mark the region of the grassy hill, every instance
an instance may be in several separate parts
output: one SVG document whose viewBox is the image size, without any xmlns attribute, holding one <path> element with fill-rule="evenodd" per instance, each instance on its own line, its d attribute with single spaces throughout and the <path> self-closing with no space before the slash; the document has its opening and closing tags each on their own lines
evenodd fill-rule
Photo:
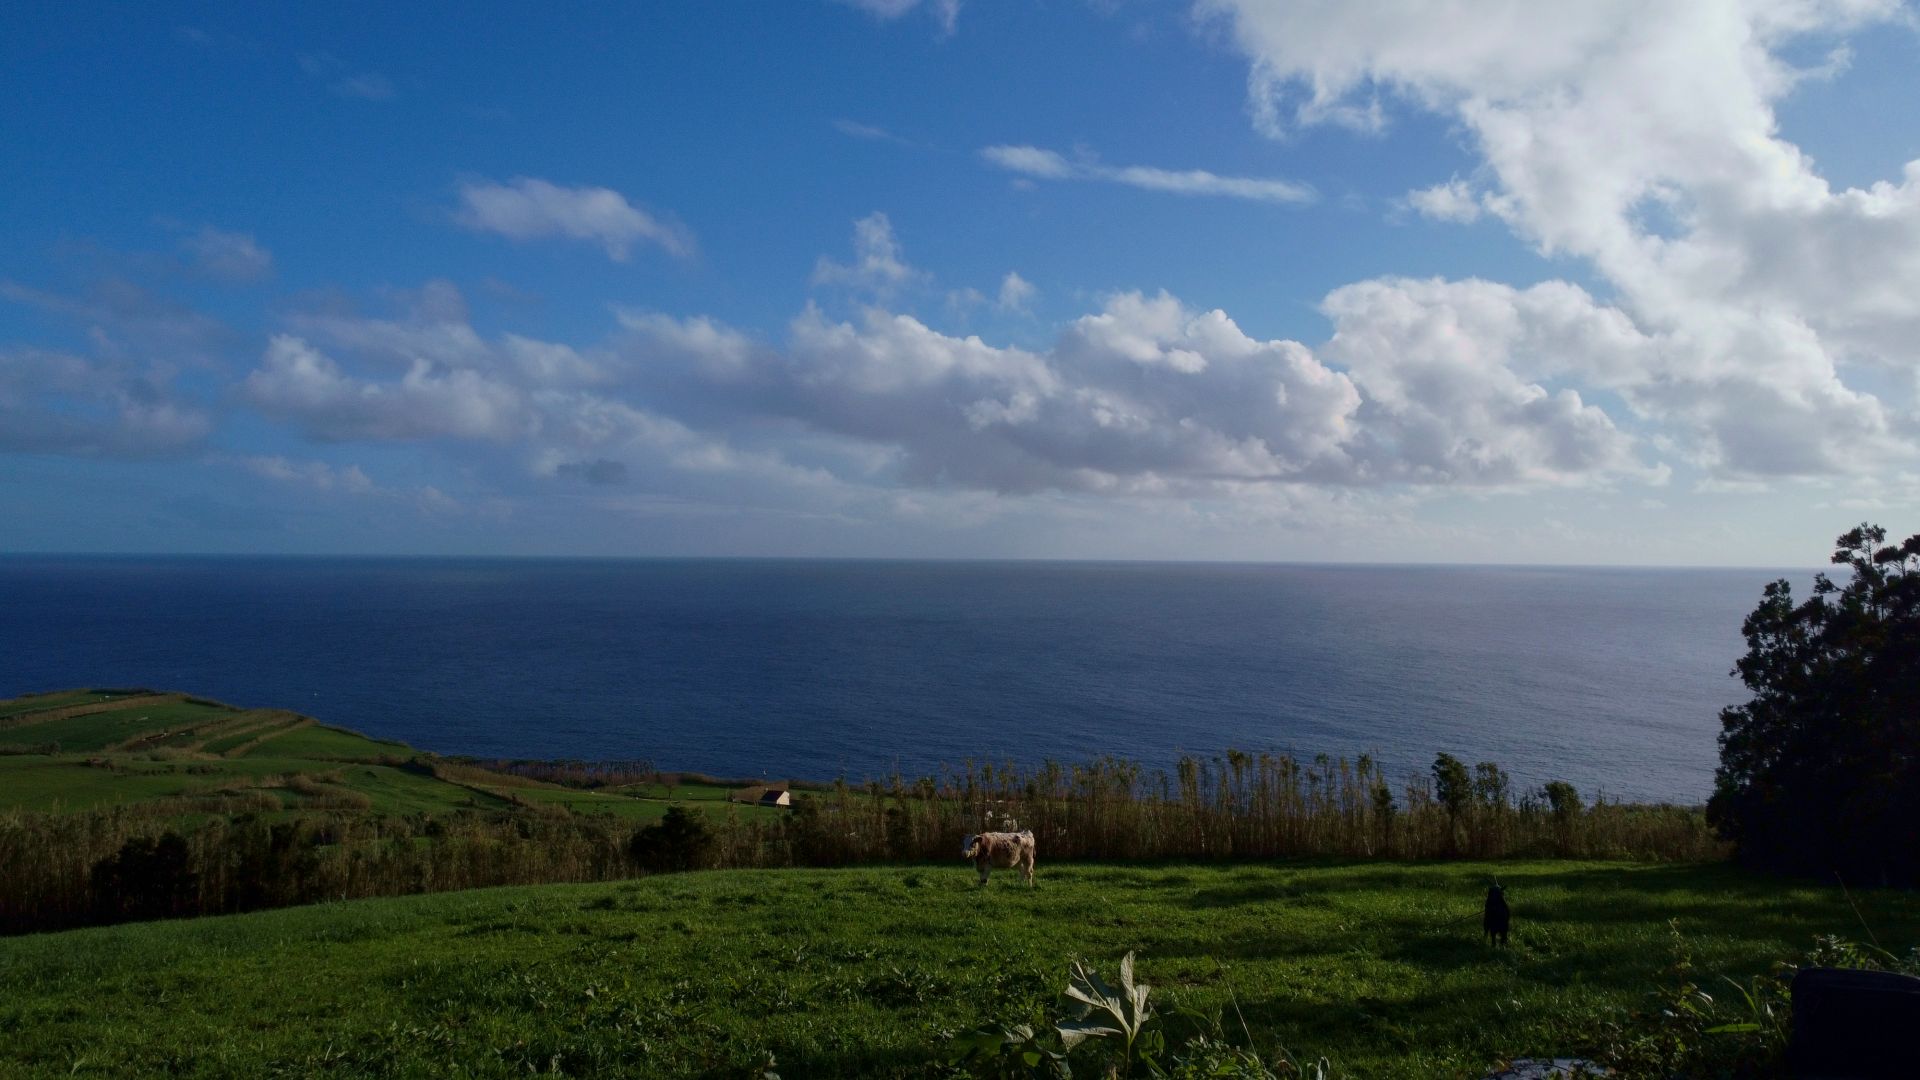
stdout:
<svg viewBox="0 0 1920 1080">
<path fill-rule="evenodd" d="M 981 891 L 964 864 L 840 870 L 716 871 L 601 884 L 495 889 L 0 938 L 0 1074 L 26 1076 L 159 1074 L 198 1076 L 415 1075 L 746 1076 L 775 1058 L 781 1076 L 930 1075 L 953 1033 L 990 1021 L 1028 1020 L 1060 994 L 1071 958 L 1086 957 L 1108 976 L 1129 949 L 1162 1009 L 1225 1010 L 1228 1031 L 1240 1038 L 1235 1003 L 1264 1051 L 1278 1041 L 1305 1060 L 1325 1053 L 1344 1077 L 1479 1076 L 1503 1056 L 1594 1051 L 1609 1021 L 1642 1004 L 1673 961 L 1676 927 L 1710 990 L 1734 994 L 1710 975 L 1752 976 L 1826 932 L 1859 934 L 1861 922 L 1838 892 L 1751 878 L 1729 867 L 1556 862 L 1179 866 L 1047 865 L 1033 892 L 1000 877 Z M 1855 896 L 1888 947 L 1911 947 L 1920 907 L 1912 895 L 1874 892 Z M 1488 874 L 1508 885 L 1517 933 L 1509 950 L 1482 945 L 1474 916 Z"/>
<path fill-rule="evenodd" d="M 710 812 L 726 811 L 726 787 L 696 783 L 622 790 L 568 787 L 460 764 L 420 753 L 402 743 L 377 740 L 284 710 L 242 709 L 186 694 L 131 690 L 71 690 L 0 701 L 0 810 L 72 813 L 119 805 L 186 817 L 215 811 L 294 812 L 309 810 L 395 815 L 526 809 L 614 815 L 640 823 L 659 819 L 672 804 Z M 773 815 L 777 810 L 737 806 L 735 813 Z"/>
<path fill-rule="evenodd" d="M 745 1076 L 940 1075 L 956 1034 L 990 1023 L 1044 1022 L 1078 957 L 1110 974 L 1131 950 L 1178 1047 L 1216 1015 L 1236 1040 L 1335 1062 L 1335 1076 L 1479 1076 L 1505 1056 L 1599 1052 L 1687 949 L 1724 1004 L 1739 998 L 1710 975 L 1755 976 L 1827 933 L 1860 936 L 1863 919 L 1893 949 L 1912 948 L 1920 902 L 1903 893 L 1842 894 L 1750 877 L 1723 863 L 1705 863 L 1697 808 L 1489 803 L 1459 825 L 1417 787 L 1376 816 L 1379 777 L 1321 761 L 1315 774 L 1263 757 L 1201 770 L 1176 798 L 1142 794 L 1125 762 L 1033 774 L 986 769 L 957 782 L 808 791 L 794 812 L 728 804 L 720 784 L 599 782 L 615 772 L 571 762 L 498 769 L 421 753 L 280 710 L 245 710 L 184 694 L 127 689 L 70 691 L 0 702 L 0 928 L 21 931 L 214 911 L 244 913 L 0 938 L 0 1075 L 378 1076 L 457 1075 Z M 1041 888 L 975 887 L 970 866 L 928 863 L 987 812 L 1030 820 L 1044 838 Z M 1491 874 L 1506 883 L 1517 917 L 1513 948 L 1496 950 L 1478 941 L 1478 901 Z M 674 804 L 711 823 L 711 846 L 661 854 L 639 843 Z M 1656 852 L 1673 861 L 1418 861 L 1422 853 Z M 1328 850 L 1390 854 L 1400 862 L 1280 859 Z M 633 876 L 664 865 L 792 867 Z M 1158 853 L 1223 861 L 1115 863 Z M 890 860 L 902 864 L 849 870 L 796 867 Z"/>
</svg>

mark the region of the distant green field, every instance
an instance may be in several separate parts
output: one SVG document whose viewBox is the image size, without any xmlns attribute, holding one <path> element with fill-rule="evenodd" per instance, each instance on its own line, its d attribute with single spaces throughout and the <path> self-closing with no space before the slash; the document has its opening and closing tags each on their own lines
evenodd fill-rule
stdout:
<svg viewBox="0 0 1920 1080">
<path fill-rule="evenodd" d="M 676 801 L 724 801 L 735 789 L 726 786 L 692 783 L 668 785 L 659 783 L 630 784 L 617 790 L 626 795 L 650 799 L 672 799 Z"/>
<path fill-rule="evenodd" d="M 684 803 L 702 811 L 721 816 L 730 812 L 745 820 L 776 819 L 784 810 L 756 805 L 729 805 L 723 800 L 726 789 L 674 787 L 672 802 L 667 801 L 665 789 L 652 785 L 660 794 L 648 796 L 627 794 L 632 788 L 616 791 L 586 790 L 541 786 L 512 789 L 513 794 L 529 802 L 545 805 L 563 806 L 576 813 L 607 813 L 641 822 L 653 821 L 663 816 L 670 805 Z"/>
<path fill-rule="evenodd" d="M 0 755 L 0 806 L 37 811 L 86 809 L 95 806 L 141 802 L 172 795 L 206 779 L 186 774 L 182 768 L 162 763 L 145 762 L 117 771 L 88 766 L 85 759 L 74 756 Z"/>
<path fill-rule="evenodd" d="M 336 760 L 376 760 L 383 758 L 413 756 L 411 748 L 401 743 L 376 740 L 346 730 L 316 725 L 311 725 L 271 735 L 254 753 L 269 754 L 276 757 L 303 757 Z"/>
<path fill-rule="evenodd" d="M 503 799 L 472 791 L 391 766 L 318 762 L 304 759 L 250 758 L 201 764 L 188 760 L 169 762 L 127 761 L 112 769 L 87 765 L 84 759 L 30 755 L 0 755 L 0 806 L 34 811 L 79 810 L 112 805 L 133 805 L 158 800 L 254 790 L 284 775 L 341 775 L 343 787 L 368 795 L 379 812 L 398 814 L 447 812 L 464 808 L 504 810 L 511 805 Z M 189 772 L 197 764 L 207 772 Z"/>
<path fill-rule="evenodd" d="M 63 751 L 92 751 L 144 736 L 152 736 L 224 718 L 231 710 L 184 701 L 174 701 L 158 704 L 138 704 L 122 709 L 35 723 L 28 717 L 15 717 L 19 722 L 7 732 L 12 740 L 57 743 Z"/>
<path fill-rule="evenodd" d="M 203 739 L 197 748 L 209 754 L 225 756 L 250 747 L 273 735 L 288 732 L 303 722 L 292 714 L 263 713 L 259 714 L 245 714 Z"/>
<path fill-rule="evenodd" d="M 462 809 L 504 810 L 511 807 L 505 799 L 458 787 L 421 774 L 394 767 L 378 765 L 357 765 L 342 769 L 347 786 L 369 795 L 385 813 L 442 813 Z"/>
<path fill-rule="evenodd" d="M 727 814 L 726 789 L 699 785 L 676 786 L 669 802 L 664 791 L 636 796 L 561 787 L 508 776 L 456 783 L 435 775 L 431 759 L 402 743 L 375 739 L 285 712 L 241 709 L 175 694 L 76 690 L 0 701 L 0 743 L 22 751 L 57 745 L 58 753 L 0 753 L 0 811 L 75 812 L 111 806 L 137 806 L 164 813 L 179 800 L 251 794 L 272 796 L 291 810 L 311 804 L 314 798 L 285 789 L 286 776 L 339 777 L 336 787 L 365 797 L 370 814 L 445 814 L 470 809 L 511 812 L 517 800 L 579 813 L 612 813 L 640 824 L 661 818 L 672 803 L 684 803 L 709 813 Z M 779 811 L 742 806 L 734 811 L 745 817 L 778 815 Z M 76 715 L 59 715 L 124 700 L 124 705 Z"/>
<path fill-rule="evenodd" d="M 701 872 L 610 884 L 499 889 L 0 939 L 0 1076 L 374 1076 L 750 1076 L 772 1057 L 783 1077 L 932 1075 L 952 1033 L 990 1021 L 1027 1019 L 1057 998 L 1071 958 L 1087 957 L 1108 976 L 1129 949 L 1161 1009 L 1226 1010 L 1227 1028 L 1239 1038 L 1236 1005 L 1263 1051 L 1280 1042 L 1300 1057 L 1330 1056 L 1339 1077 L 1478 1077 L 1505 1056 L 1588 1052 L 1602 1020 L 1643 1004 L 1674 956 L 1670 919 L 1694 953 L 1701 983 L 1759 973 L 1827 932 L 1859 936 L 1862 918 L 1896 951 L 1916 944 L 1920 899 L 1906 894 L 1858 891 L 1859 917 L 1838 892 L 1748 877 L 1730 867 L 1577 863 L 1152 866 L 1045 863 L 1035 891 L 998 876 L 982 891 L 964 864 L 860 869 Z M 1483 945 L 1474 916 L 1489 874 L 1506 883 L 1516 916 L 1512 948 Z"/>
<path fill-rule="evenodd" d="M 0 703 L 0 721 L 19 714 L 92 703 L 109 699 L 111 695 L 93 691 L 76 690 L 29 696 Z"/>
</svg>

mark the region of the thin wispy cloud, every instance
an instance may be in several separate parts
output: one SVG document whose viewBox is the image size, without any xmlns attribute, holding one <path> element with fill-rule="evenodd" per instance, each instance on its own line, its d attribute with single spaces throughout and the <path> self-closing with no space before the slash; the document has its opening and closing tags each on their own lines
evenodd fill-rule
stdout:
<svg viewBox="0 0 1920 1080">
<path fill-rule="evenodd" d="M 338 96 L 373 101 L 385 100 L 394 96 L 394 89 L 390 80 L 382 74 L 368 72 L 351 75 L 330 84 L 328 89 Z"/>
<path fill-rule="evenodd" d="M 307 75 L 323 82 L 332 94 L 344 98 L 371 101 L 384 101 L 395 97 L 395 89 L 390 79 L 377 72 L 357 69 L 345 60 L 327 53 L 308 53 L 298 57 L 299 66 Z"/>
<path fill-rule="evenodd" d="M 239 340 L 241 336 L 219 320 L 184 303 L 131 280 L 116 277 L 98 280 L 75 292 L 38 289 L 0 278 L 0 300 L 26 305 L 54 315 L 83 331 L 92 349 L 105 356 L 201 366 Z"/>
<path fill-rule="evenodd" d="M 153 458 L 180 454 L 198 447 L 214 428 L 214 417 L 206 407 L 184 395 L 166 367 L 44 349 L 0 347 L 0 453 L 15 452 L 99 458 Z"/>
<path fill-rule="evenodd" d="M 338 491 L 353 494 L 368 494 L 376 490 L 376 485 L 356 463 L 338 467 L 318 460 L 295 461 L 279 455 L 262 455 L 237 458 L 235 463 L 256 476 L 281 482 L 299 484 L 324 492 Z"/>
<path fill-rule="evenodd" d="M 1029 145 L 1001 144 L 982 148 L 980 155 L 991 164 L 1029 179 L 1055 181 L 1081 180 L 1114 183 L 1150 191 L 1192 196 L 1217 196 L 1297 206 L 1315 201 L 1318 195 L 1309 184 L 1274 178 L 1225 176 L 1198 169 L 1169 169 L 1144 165 L 1114 166 L 1103 163 L 1090 155 L 1071 159 L 1055 151 Z"/>
<path fill-rule="evenodd" d="M 980 152 L 982 157 L 998 167 L 1030 177 L 1053 180 L 1071 179 L 1080 174 L 1080 168 L 1057 152 L 1026 145 L 995 145 L 983 148 Z"/>
<path fill-rule="evenodd" d="M 323 494 L 375 499 L 410 507 L 422 513 L 441 514 L 456 512 L 463 509 L 459 502 L 431 485 L 409 488 L 397 488 L 378 484 L 357 464 L 338 465 L 318 460 L 297 460 L 278 455 L 255 455 L 213 459 L 227 461 L 254 476 L 274 483 Z"/>
<path fill-rule="evenodd" d="M 940 25 L 943 33 L 952 34 L 956 28 L 962 0 L 834 0 L 839 4 L 861 10 L 883 21 L 895 20 L 921 9 L 929 11 Z"/>
<path fill-rule="evenodd" d="M 191 270 L 198 275 L 227 282 L 246 283 L 261 281 L 271 276 L 274 270 L 274 261 L 271 253 L 250 234 L 204 226 L 180 238 L 179 246 Z"/>
<path fill-rule="evenodd" d="M 852 138 L 865 141 L 888 142 L 900 145 L 911 145 L 910 141 L 881 126 L 869 124 L 845 118 L 834 119 L 832 126 L 842 134 Z"/>
<path fill-rule="evenodd" d="M 558 237 L 599 243 L 611 260 L 625 262 L 636 244 L 651 244 L 677 257 L 690 257 L 696 249 L 692 233 L 680 224 L 662 220 L 630 203 L 621 193 L 604 187 L 567 187 L 540 179 L 519 177 L 504 183 L 477 181 L 460 185 L 461 206 L 454 218 L 465 227 L 518 240 Z"/>
</svg>

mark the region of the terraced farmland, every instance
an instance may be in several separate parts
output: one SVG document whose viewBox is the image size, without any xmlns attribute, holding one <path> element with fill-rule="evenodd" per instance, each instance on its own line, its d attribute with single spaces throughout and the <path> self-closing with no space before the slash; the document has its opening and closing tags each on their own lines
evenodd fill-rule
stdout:
<svg viewBox="0 0 1920 1080">
<path fill-rule="evenodd" d="M 281 709 L 245 709 L 185 694 L 128 689 L 65 691 L 0 701 L 0 812 L 74 813 L 111 807 L 136 807 L 151 813 L 201 814 L 220 800 L 266 812 L 320 810 L 403 815 L 478 810 L 613 815 L 641 823 L 661 818 L 671 804 L 709 812 L 726 812 L 725 789 L 705 784 L 617 791 L 571 788 L 445 761 L 396 742 L 375 739 Z M 737 807 L 736 814 L 772 814 L 758 807 Z"/>
</svg>

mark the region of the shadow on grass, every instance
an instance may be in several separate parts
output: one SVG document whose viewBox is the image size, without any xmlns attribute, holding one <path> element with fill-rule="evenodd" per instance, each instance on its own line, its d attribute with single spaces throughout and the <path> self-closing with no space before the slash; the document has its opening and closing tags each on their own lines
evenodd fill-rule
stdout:
<svg viewBox="0 0 1920 1080">
<path fill-rule="evenodd" d="M 1305 889 L 1290 881 L 1250 884 L 1237 887 L 1204 889 L 1194 892 L 1187 902 L 1191 908 L 1221 908 L 1280 902 L 1304 906 L 1327 907 L 1332 902 L 1318 890 Z"/>
<path fill-rule="evenodd" d="M 929 1075 L 935 1063 L 943 1060 L 946 1051 L 943 1047 L 907 1046 L 850 1050 L 840 1053 L 803 1052 L 775 1044 L 773 1051 L 776 1061 L 775 1070 L 785 1076 L 839 1077 L 843 1076 L 920 1077 Z M 705 1080 L 737 1080 L 746 1073 L 736 1065 L 713 1068 L 690 1074 Z"/>
<path fill-rule="evenodd" d="M 1504 868 L 1496 864 L 1436 864 L 1399 868 L 1357 867 L 1343 873 L 1324 870 L 1274 879 L 1290 867 L 1274 867 L 1265 879 L 1236 889 L 1202 889 L 1186 900 L 1194 909 L 1274 902 L 1302 903 L 1318 899 L 1336 904 L 1341 896 L 1374 895 L 1388 888 L 1477 915 L 1486 879 L 1497 874 L 1514 908 L 1515 919 L 1597 925 L 1663 923 L 1668 919 L 1701 920 L 1756 938 L 1803 923 L 1833 924 L 1818 932 L 1862 933 L 1861 920 L 1883 924 L 1879 929 L 1913 924 L 1920 915 L 1920 895 L 1888 889 L 1854 890 L 1858 915 L 1838 889 L 1762 876 L 1725 864 L 1598 867 L 1577 870 Z"/>
<path fill-rule="evenodd" d="M 1386 1000 L 1375 998 L 1333 1003 L 1273 998 L 1242 1002 L 1242 1014 L 1251 1031 L 1267 1033 L 1300 1052 L 1313 1053 L 1323 1049 L 1370 1045 L 1375 1053 L 1396 1056 L 1435 1051 L 1434 1032 L 1447 1032 L 1446 1052 L 1481 1070 L 1508 1055 L 1594 1052 L 1597 1032 L 1582 1032 L 1571 1026 L 1546 1036 L 1539 1025 L 1543 1017 L 1489 1008 L 1487 1003 L 1499 1000 L 1497 985 L 1478 990 L 1479 1000 L 1456 992 L 1437 992 Z M 1461 1030 L 1459 1020 L 1467 1012 L 1482 1018 L 1477 1027 Z"/>
</svg>

